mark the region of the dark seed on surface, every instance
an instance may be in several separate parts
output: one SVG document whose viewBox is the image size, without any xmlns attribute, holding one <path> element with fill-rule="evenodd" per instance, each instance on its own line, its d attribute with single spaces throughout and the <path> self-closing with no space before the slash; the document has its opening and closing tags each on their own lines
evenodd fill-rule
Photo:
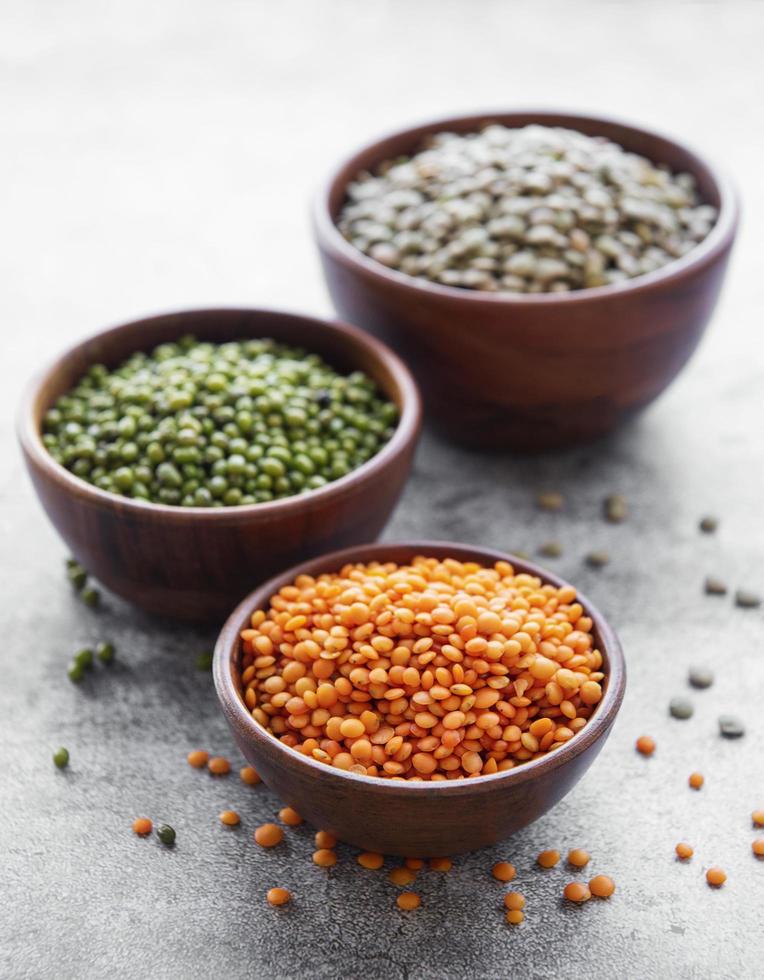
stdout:
<svg viewBox="0 0 764 980">
<path fill-rule="evenodd" d="M 727 587 L 725 583 L 719 579 L 714 577 L 708 577 L 705 579 L 704 588 L 706 593 L 710 595 L 725 595 L 727 592 Z"/>
<path fill-rule="evenodd" d="M 92 608 L 94 608 L 98 606 L 100 602 L 100 594 L 98 590 L 92 587 L 86 587 L 80 591 L 80 597 L 83 602 L 84 603 Z"/>
<path fill-rule="evenodd" d="M 704 689 L 708 688 L 713 684 L 714 678 L 713 672 L 706 668 L 700 667 L 691 667 L 688 674 L 688 679 L 691 686 L 700 689 Z"/>
<path fill-rule="evenodd" d="M 761 605 L 762 599 L 759 594 L 745 589 L 736 590 L 735 597 L 735 601 L 736 605 L 742 608 L 755 608 Z"/>
<path fill-rule="evenodd" d="M 675 719 L 685 720 L 689 719 L 694 714 L 694 706 L 688 699 L 680 697 L 672 699 L 669 704 L 669 712 Z"/>
<path fill-rule="evenodd" d="M 90 669 L 93 665 L 93 651 L 89 648 L 83 648 L 74 655 L 73 662 L 75 664 L 83 669 Z"/>
<path fill-rule="evenodd" d="M 604 502 L 604 514 L 606 519 L 612 523 L 621 523 L 628 517 L 628 506 L 626 498 L 618 493 L 607 497 Z"/>
<path fill-rule="evenodd" d="M 100 642 L 96 648 L 96 655 L 101 662 L 105 664 L 110 663 L 114 660 L 115 653 L 115 649 L 113 644 L 109 642 Z"/>
<path fill-rule="evenodd" d="M 168 825 L 162 825 L 157 828 L 157 836 L 162 843 L 169 846 L 174 844 L 176 839 L 176 833 L 172 827 Z"/>
<path fill-rule="evenodd" d="M 538 494 L 536 500 L 538 508 L 544 511 L 555 512 L 559 511 L 563 508 L 564 500 L 562 493 L 551 491 L 549 492 L 543 492 Z"/>
<path fill-rule="evenodd" d="M 74 683 L 78 683 L 83 679 L 85 670 L 83 666 L 73 661 L 69 666 L 67 670 L 67 674 L 70 680 Z"/>
<path fill-rule="evenodd" d="M 87 581 L 88 575 L 84 568 L 76 563 L 67 567 L 67 576 L 73 587 L 78 590 L 83 589 Z"/>
<path fill-rule="evenodd" d="M 59 747 L 53 755 L 53 762 L 57 768 L 62 769 L 68 765 L 70 756 L 68 750 L 64 747 Z"/>
<path fill-rule="evenodd" d="M 709 534 L 714 533 L 718 527 L 718 518 L 711 516 L 704 516 L 699 523 L 699 529 L 703 532 Z"/>
<path fill-rule="evenodd" d="M 548 541 L 542 544 L 539 549 L 539 553 L 546 557 L 559 557 L 562 553 L 562 547 L 559 542 L 552 540 L 553 541 Z"/>
<path fill-rule="evenodd" d="M 201 671 L 207 671 L 211 670 L 213 659 L 213 655 L 208 652 L 203 652 L 196 657 L 195 664 L 196 668 Z"/>
<path fill-rule="evenodd" d="M 607 551 L 601 550 L 595 550 L 586 555 L 585 560 L 586 564 L 593 568 L 600 568 L 608 564 L 610 560 L 610 557 Z"/>
<path fill-rule="evenodd" d="M 735 738 L 742 737 L 745 733 L 745 727 L 740 719 L 735 716 L 729 715 L 723 715 L 718 718 L 719 727 L 721 735 L 727 738 Z"/>
</svg>

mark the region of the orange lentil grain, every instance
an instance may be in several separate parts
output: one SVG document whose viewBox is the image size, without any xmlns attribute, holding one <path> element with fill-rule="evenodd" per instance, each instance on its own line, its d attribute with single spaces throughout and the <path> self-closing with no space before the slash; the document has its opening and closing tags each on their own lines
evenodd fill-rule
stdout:
<svg viewBox="0 0 764 980">
<path fill-rule="evenodd" d="M 133 832 L 138 835 L 143 836 L 150 834 L 153 828 L 153 824 L 151 820 L 147 818 L 138 818 L 133 821 L 132 828 Z"/>
<path fill-rule="evenodd" d="M 568 852 L 567 860 L 570 865 L 577 867 L 584 867 L 590 860 L 590 856 L 588 852 L 582 849 L 573 849 Z"/>
<path fill-rule="evenodd" d="M 438 857 L 434 858 L 431 858 L 429 862 L 429 866 L 431 870 L 442 872 L 447 872 L 451 870 L 453 866 L 453 863 L 451 859 L 446 857 Z"/>
<path fill-rule="evenodd" d="M 495 879 L 504 882 L 512 881 L 516 875 L 516 869 L 510 862 L 499 862 L 493 866 L 491 873 Z"/>
<path fill-rule="evenodd" d="M 320 830 L 315 833 L 315 844 L 318 849 L 331 849 L 335 847 L 337 843 L 337 838 L 332 834 L 326 831 Z"/>
<path fill-rule="evenodd" d="M 210 772 L 215 775 L 224 775 L 229 773 L 231 768 L 230 762 L 225 757 L 211 757 L 208 762 L 207 765 Z"/>
<path fill-rule="evenodd" d="M 335 865 L 337 861 L 337 856 L 334 850 L 323 848 L 315 851 L 312 858 L 315 864 L 321 867 L 331 867 Z"/>
<path fill-rule="evenodd" d="M 640 754 L 648 756 L 653 754 L 656 748 L 656 741 L 650 736 L 640 736 L 636 742 L 636 749 Z"/>
<path fill-rule="evenodd" d="M 688 860 L 693 856 L 694 852 L 693 848 L 688 844 L 684 842 L 681 842 L 676 845 L 675 850 L 677 857 L 681 860 Z"/>
<path fill-rule="evenodd" d="M 363 867 L 370 870 L 377 870 L 382 867 L 384 860 L 384 856 L 380 854 L 371 852 L 363 852 L 357 856 L 357 863 Z"/>
<path fill-rule="evenodd" d="M 261 782 L 261 778 L 255 769 L 250 766 L 246 766 L 240 769 L 240 778 L 246 785 L 256 785 Z"/>
<path fill-rule="evenodd" d="M 195 750 L 188 753 L 187 760 L 188 764 L 195 768 L 202 768 L 206 766 L 209 759 L 209 753 L 204 750 Z"/>
<path fill-rule="evenodd" d="M 284 807 L 279 812 L 279 819 L 285 824 L 289 826 L 298 826 L 303 822 L 302 818 L 296 810 L 290 807 Z"/>
<path fill-rule="evenodd" d="M 520 892 L 511 891 L 504 895 L 504 904 L 507 909 L 512 910 L 519 910 L 525 907 L 525 898 Z"/>
<path fill-rule="evenodd" d="M 421 903 L 420 895 L 412 892 L 403 892 L 397 896 L 396 901 L 397 906 L 402 910 L 410 911 L 419 907 Z"/>
<path fill-rule="evenodd" d="M 276 887 L 270 889 L 267 893 L 266 898 L 268 903 L 273 906 L 281 906 L 287 904 L 292 898 L 291 894 L 287 889 Z"/>
<path fill-rule="evenodd" d="M 565 886 L 563 893 L 565 898 L 571 902 L 580 903 L 587 901 L 591 898 L 591 892 L 588 886 L 579 882 L 571 882 Z"/>
<path fill-rule="evenodd" d="M 237 826 L 240 822 L 240 815 L 235 811 L 227 810 L 220 813 L 219 818 L 222 823 L 227 826 Z"/>
<path fill-rule="evenodd" d="M 506 912 L 505 920 L 506 919 L 507 924 L 518 925 L 524 921 L 524 913 L 519 909 L 511 909 Z"/>
<path fill-rule="evenodd" d="M 693 772 L 689 777 L 689 786 L 694 789 L 698 790 L 702 787 L 704 782 L 704 778 L 702 774 L 697 772 Z"/>
<path fill-rule="evenodd" d="M 253 836 L 255 841 L 261 846 L 267 848 L 273 847 L 279 844 L 283 839 L 283 831 L 278 825 L 271 823 L 266 823 L 255 830 Z"/>
<path fill-rule="evenodd" d="M 423 859 L 419 858 L 406 858 L 404 863 L 407 868 L 413 870 L 419 870 L 423 868 L 425 863 Z"/>
<path fill-rule="evenodd" d="M 616 887 L 614 881 L 607 875 L 600 874 L 592 878 L 589 882 L 589 889 L 593 895 L 603 898 L 609 898 L 614 892 Z"/>
<path fill-rule="evenodd" d="M 399 887 L 404 887 L 412 883 L 416 877 L 416 872 L 406 867 L 398 867 L 391 870 L 388 876 L 388 880 L 393 884 Z"/>
<path fill-rule="evenodd" d="M 537 856 L 537 863 L 542 867 L 548 869 L 554 867 L 559 863 L 561 856 L 559 852 L 553 849 L 540 852 Z"/>
<path fill-rule="evenodd" d="M 764 857 L 764 838 L 757 838 L 752 843 L 752 850 L 754 854 L 758 857 Z"/>
<path fill-rule="evenodd" d="M 764 809 L 755 810 L 752 814 L 752 821 L 756 826 L 760 826 L 764 827 Z"/>
<path fill-rule="evenodd" d="M 725 882 L 727 878 L 726 873 L 720 868 L 715 866 L 708 869 L 706 873 L 706 879 L 709 885 L 713 887 L 721 887 Z"/>
</svg>

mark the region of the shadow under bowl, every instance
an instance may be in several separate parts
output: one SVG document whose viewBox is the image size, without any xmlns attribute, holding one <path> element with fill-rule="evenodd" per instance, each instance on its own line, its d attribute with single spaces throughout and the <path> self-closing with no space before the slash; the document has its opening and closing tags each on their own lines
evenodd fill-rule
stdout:
<svg viewBox="0 0 764 980">
<path fill-rule="evenodd" d="M 577 597 L 592 620 L 595 643 L 603 657 L 603 697 L 585 727 L 558 750 L 506 772 L 449 782 L 405 781 L 366 776 L 337 769 L 309 758 L 285 745 L 254 720 L 243 702 L 238 672 L 241 630 L 249 626 L 251 613 L 267 607 L 272 596 L 298 576 L 335 572 L 348 563 L 373 561 L 405 563 L 418 555 L 490 564 L 509 560 L 517 571 L 526 572 L 558 587 L 569 583 L 527 561 L 490 549 L 446 542 L 415 541 L 364 545 L 326 555 L 289 570 L 261 586 L 240 603 L 224 625 L 215 649 L 213 671 L 218 697 L 240 750 L 279 797 L 314 825 L 357 847 L 389 855 L 422 857 L 458 854 L 496 843 L 537 819 L 565 796 L 591 765 L 608 736 L 620 706 L 625 689 L 625 664 L 618 637 L 595 607 L 584 596 Z"/>
<path fill-rule="evenodd" d="M 417 388 L 404 364 L 381 343 L 353 326 L 298 315 L 255 309 L 207 309 L 160 315 L 110 328 L 72 347 L 30 383 L 22 402 L 18 422 L 19 439 L 32 482 L 47 515 L 76 558 L 106 587 L 150 613 L 196 622 L 221 621 L 239 599 L 259 583 L 294 563 L 333 549 L 376 538 L 388 520 L 409 474 L 420 426 L 421 409 Z M 41 422 L 47 409 L 74 385 L 94 362 L 113 367 L 136 351 L 144 351 L 187 334 L 212 342 L 265 337 L 316 353 L 341 372 L 363 371 L 374 380 L 383 394 L 398 406 L 399 420 L 392 438 L 376 455 L 351 473 L 312 492 L 265 503 L 219 508 L 190 508 L 143 502 L 104 491 L 80 479 L 52 459 L 41 439 Z"/>
<path fill-rule="evenodd" d="M 315 199 L 314 229 L 324 273 L 334 306 L 342 317 L 375 333 L 404 355 L 421 384 L 430 416 L 447 437 L 476 448 L 540 451 L 586 442 L 607 434 L 654 400 L 680 371 L 696 347 L 717 302 L 737 228 L 738 212 L 736 197 L 727 181 L 712 165 L 680 142 L 636 126 L 610 119 L 550 111 L 512 111 L 442 119 L 389 135 L 368 145 L 340 164 Z M 373 170 L 384 161 L 416 152 L 427 136 L 444 131 L 467 133 L 496 122 L 512 128 L 533 124 L 564 127 L 595 136 L 603 136 L 652 161 L 694 175 L 701 198 L 718 209 L 717 222 L 707 237 L 687 254 L 659 270 L 622 283 L 564 293 L 531 294 L 482 292 L 445 286 L 388 269 L 348 243 L 335 225 L 350 183 L 361 171 Z"/>
</svg>

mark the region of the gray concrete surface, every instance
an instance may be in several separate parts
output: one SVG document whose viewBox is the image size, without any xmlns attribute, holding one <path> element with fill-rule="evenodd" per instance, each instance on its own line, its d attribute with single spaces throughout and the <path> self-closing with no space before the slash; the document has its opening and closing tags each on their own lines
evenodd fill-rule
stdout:
<svg viewBox="0 0 764 980">
<path fill-rule="evenodd" d="M 401 2 L 99 3 L 6 0 L 0 12 L 0 234 L 3 640 L 0 650 L 0 975 L 4 978 L 391 978 L 753 978 L 763 976 L 764 865 L 752 858 L 750 811 L 764 804 L 761 691 L 764 683 L 764 615 L 700 593 L 706 572 L 764 590 L 762 494 L 764 345 L 761 341 L 764 123 L 755 98 L 764 81 L 760 52 L 764 7 L 755 3 L 601 3 Z M 55 351 L 103 324 L 158 310 L 213 303 L 283 306 L 317 312 L 330 311 L 309 235 L 306 206 L 311 190 L 334 158 L 378 131 L 428 115 L 478 107 L 528 104 L 575 107 L 627 116 L 676 132 L 721 159 L 736 176 L 745 204 L 745 222 L 722 304 L 700 351 L 676 385 L 632 427 L 600 446 L 540 459 L 484 458 L 424 438 L 411 483 L 386 536 L 430 535 L 531 550 L 555 535 L 566 549 L 553 566 L 574 580 L 613 618 L 628 654 L 630 678 L 627 700 L 609 743 L 589 774 L 559 807 L 503 846 L 459 859 L 451 875 L 421 874 L 421 911 L 399 914 L 386 876 L 361 870 L 348 848 L 330 873 L 311 866 L 309 828 L 289 832 L 286 845 L 269 854 L 251 844 L 250 832 L 279 806 L 272 793 L 190 770 L 183 758 L 196 745 L 235 755 L 208 677 L 194 670 L 193 659 L 214 637 L 146 619 L 110 595 L 97 615 L 78 605 L 63 579 L 64 550 L 35 501 L 13 441 L 13 413 L 23 379 Z M 566 909 L 559 898 L 570 872 L 534 869 L 537 850 L 584 845 L 619 885 L 613 900 Z M 64 675 L 73 648 L 100 637 L 117 642 L 118 663 L 74 688 Z M 527 902 L 527 922 L 517 930 L 503 925 L 501 887 L 487 876 L 497 857 L 514 861 Z M 682 724 L 666 714 L 692 660 L 714 665 L 719 679 L 711 690 L 694 694 L 696 717 Z M 128 823 L 140 813 L 173 823 L 179 835 L 174 851 L 132 837 Z M 601 523 L 599 500 L 612 490 L 628 494 L 634 516 L 622 527 Z M 532 496 L 541 487 L 562 488 L 569 502 L 564 516 L 540 515 Z M 744 740 L 726 743 L 716 734 L 716 715 L 735 709 L 749 724 Z M 295 905 L 278 913 L 264 906 L 264 891 L 275 883 L 294 889 Z M 583 568 L 582 555 L 592 546 L 610 548 L 614 561 L 599 573 Z M 728 884 L 717 893 L 706 886 L 702 871 L 714 862 L 728 870 Z M 658 738 L 658 754 L 646 762 L 631 747 L 643 731 Z M 216 813 L 231 805 L 243 814 L 241 830 L 222 830 Z M 707 511 L 722 517 L 717 536 L 700 536 L 696 520 Z M 672 860 L 679 839 L 694 843 L 697 857 L 685 867 Z M 64 774 L 52 768 L 51 750 L 67 744 L 73 760 Z M 700 794 L 686 788 L 687 774 L 698 767 L 708 780 Z"/>
</svg>

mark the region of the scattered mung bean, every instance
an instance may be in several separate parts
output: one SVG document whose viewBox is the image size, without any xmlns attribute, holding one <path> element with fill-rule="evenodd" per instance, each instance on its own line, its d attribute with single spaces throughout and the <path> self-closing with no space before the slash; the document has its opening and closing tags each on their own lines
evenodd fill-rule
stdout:
<svg viewBox="0 0 764 980">
<path fill-rule="evenodd" d="M 53 761 L 55 766 L 60 769 L 64 769 L 68 766 L 70 759 L 69 751 L 64 747 L 59 747 L 53 755 Z"/>
<path fill-rule="evenodd" d="M 104 664 L 108 664 L 113 662 L 115 655 L 115 650 L 114 645 L 110 642 L 106 642 L 102 641 L 97 644 L 95 653 L 97 658 Z"/>
<path fill-rule="evenodd" d="M 211 652 L 205 651 L 196 656 L 195 662 L 195 666 L 197 670 L 204 672 L 211 671 L 213 660 L 213 656 Z"/>
<path fill-rule="evenodd" d="M 490 291 L 562 292 L 622 282 L 657 269 L 688 252 L 708 234 L 716 219 L 716 209 L 699 198 L 692 175 L 675 173 L 606 139 L 567 129 L 533 124 L 518 129 L 492 123 L 476 133 L 433 133 L 413 156 L 384 162 L 373 173 L 361 172 L 349 185 L 338 223 L 341 233 L 361 251 L 386 267 L 448 286 Z"/>
<path fill-rule="evenodd" d="M 80 591 L 79 596 L 85 605 L 95 609 L 100 603 L 100 591 L 91 586 L 87 586 Z"/>
<path fill-rule="evenodd" d="M 156 832 L 159 839 L 165 846 L 171 846 L 175 844 L 176 838 L 176 832 L 170 825 L 164 824 L 159 827 Z"/>
<path fill-rule="evenodd" d="M 545 557 L 551 557 L 549 558 L 559 557 L 562 553 L 562 547 L 559 541 L 554 540 L 550 540 L 543 543 L 539 548 L 539 553 Z"/>
<path fill-rule="evenodd" d="M 397 418 L 397 407 L 381 396 L 372 380 L 359 371 L 343 377 L 316 356 L 263 338 L 216 344 L 186 338 L 159 346 L 150 353 L 135 353 L 112 371 L 97 363 L 44 415 L 43 442 L 54 459 L 82 479 L 109 493 L 171 506 L 222 507 L 265 502 L 317 489 L 345 475 L 376 454 L 390 437 Z M 68 573 L 84 601 L 97 603 L 97 592 L 87 588 L 80 568 L 72 564 Z"/>
<path fill-rule="evenodd" d="M 608 564 L 610 560 L 609 552 L 602 550 L 595 550 L 587 554 L 585 558 L 586 564 L 593 568 L 601 568 Z"/>
<path fill-rule="evenodd" d="M 93 666 L 94 660 L 93 650 L 89 648 L 80 649 L 75 655 L 72 662 L 83 669 L 89 669 Z"/>
</svg>

